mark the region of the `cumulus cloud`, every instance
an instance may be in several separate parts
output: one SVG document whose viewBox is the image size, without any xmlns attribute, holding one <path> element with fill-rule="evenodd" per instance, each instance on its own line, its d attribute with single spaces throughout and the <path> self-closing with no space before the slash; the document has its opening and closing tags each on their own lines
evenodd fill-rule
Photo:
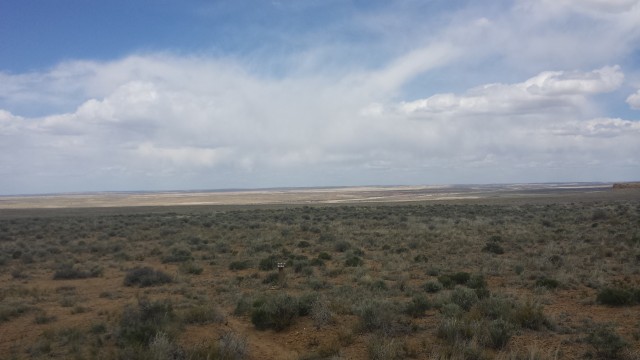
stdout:
<svg viewBox="0 0 640 360">
<path fill-rule="evenodd" d="M 111 61 L 70 60 L 43 70 L 16 74 L 0 72 L 0 192 L 32 192 L 52 191 L 329 185 L 587 180 L 609 180 L 602 177 L 631 178 L 639 176 L 640 135 L 637 121 L 609 115 L 617 90 L 624 89 L 625 76 L 618 64 L 626 64 L 640 37 L 639 1 L 523 0 L 506 9 L 471 4 L 451 16 L 423 19 L 423 11 L 386 11 L 360 19 L 348 28 L 359 36 L 384 41 L 373 45 L 317 43 L 299 53 L 256 57 L 232 57 L 181 55 L 161 52 L 131 55 Z M 640 91 L 626 98 L 630 107 L 640 109 Z M 636 78 L 635 69 L 624 68 L 629 78 Z M 392 10 L 413 5 L 390 5 Z M 380 29 L 380 17 L 386 25 Z"/>
<path fill-rule="evenodd" d="M 585 72 L 547 71 L 515 84 L 487 84 L 470 89 L 462 95 L 445 93 L 410 102 L 393 101 L 397 89 L 377 87 L 380 78 L 404 79 L 395 70 L 403 60 L 390 63 L 387 67 L 348 77 L 316 77 L 311 75 L 282 78 L 262 77 L 238 66 L 231 67 L 214 59 L 153 55 L 93 65 L 94 73 L 79 86 L 105 95 L 84 100 L 74 111 L 39 117 L 21 117 L 4 110 L 0 112 L 1 172 L 37 176 L 76 186 L 79 178 L 99 179 L 104 187 L 116 187 L 126 178 L 129 188 L 182 187 L 186 188 L 426 182 L 425 173 L 430 174 L 431 182 L 469 182 L 455 177 L 458 167 L 482 180 L 482 169 L 510 167 L 516 169 L 562 166 L 580 159 L 586 164 L 586 154 L 603 163 L 616 163 L 608 158 L 619 151 L 640 152 L 638 123 L 628 120 L 590 117 L 597 113 L 596 107 L 587 105 L 593 95 L 618 89 L 624 77 L 619 67 L 611 66 Z M 2 177 L 4 188 L 17 187 L 15 175 Z M 415 121 L 426 117 L 431 121 Z"/>
<path fill-rule="evenodd" d="M 624 78 L 619 66 L 609 66 L 589 72 L 580 72 L 546 71 L 521 83 L 511 84 L 489 84 L 472 89 L 467 94 L 460 96 L 451 93 L 434 95 L 428 98 L 402 103 L 398 109 L 405 114 L 419 116 L 442 115 L 476 115 L 480 114 L 491 115 L 516 116 L 526 114 L 546 114 L 550 112 L 558 113 L 581 112 L 587 108 L 587 96 L 595 94 L 613 91 L 621 85 Z"/>
<path fill-rule="evenodd" d="M 571 136 L 596 137 L 610 138 L 611 137 L 628 137 L 632 139 L 637 139 L 640 134 L 640 122 L 625 120 L 618 118 L 600 118 L 579 122 L 570 122 L 556 126 L 553 132 L 558 135 Z"/>
<path fill-rule="evenodd" d="M 639 90 L 635 93 L 630 95 L 626 100 L 627 104 L 633 109 L 638 110 L 640 110 L 640 90 Z"/>
<path fill-rule="evenodd" d="M 557 11 L 563 10 L 566 11 L 574 11 L 583 12 L 597 16 L 601 16 L 604 14 L 616 14 L 627 13 L 634 10 L 640 5 L 640 1 L 636 0 L 542 0 L 541 2 L 544 6 Z"/>
</svg>

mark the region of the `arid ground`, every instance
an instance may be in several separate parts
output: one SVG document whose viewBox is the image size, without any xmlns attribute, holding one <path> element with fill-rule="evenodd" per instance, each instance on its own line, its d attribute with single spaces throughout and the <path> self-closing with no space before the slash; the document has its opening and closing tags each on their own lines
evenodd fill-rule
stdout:
<svg viewBox="0 0 640 360">
<path fill-rule="evenodd" d="M 210 192 L 123 193 L 0 197 L 0 359 L 493 359 L 529 359 L 640 358 L 640 190 L 631 188 L 612 189 L 612 184 L 543 184 L 523 185 L 431 187 L 376 187 Z"/>
</svg>

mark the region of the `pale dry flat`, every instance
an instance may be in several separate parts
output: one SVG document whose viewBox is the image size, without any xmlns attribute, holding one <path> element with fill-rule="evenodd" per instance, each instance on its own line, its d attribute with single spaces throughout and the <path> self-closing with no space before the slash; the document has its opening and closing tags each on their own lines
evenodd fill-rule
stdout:
<svg viewBox="0 0 640 360">
<path fill-rule="evenodd" d="M 498 199 L 515 200 L 524 198 L 534 200 L 551 198 L 557 200 L 567 197 L 594 197 L 605 194 L 609 197 L 619 193 L 611 192 L 612 184 L 593 184 L 574 183 L 570 184 L 534 184 L 439 186 L 393 186 L 288 189 L 220 191 L 146 192 L 125 192 L 66 194 L 15 196 L 0 196 L 0 209 L 79 208 L 108 207 L 128 207 L 188 205 L 278 205 L 301 204 L 345 204 L 368 203 L 474 200 L 487 200 Z"/>
</svg>

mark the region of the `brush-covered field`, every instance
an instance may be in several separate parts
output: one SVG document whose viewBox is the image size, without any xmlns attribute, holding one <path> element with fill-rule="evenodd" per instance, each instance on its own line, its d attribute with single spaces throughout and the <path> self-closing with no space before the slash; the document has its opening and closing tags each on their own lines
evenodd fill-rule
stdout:
<svg viewBox="0 0 640 360">
<path fill-rule="evenodd" d="M 247 208 L 219 207 L 171 207 L 148 210 L 74 210 L 7 211 L 0 213 L 0 359 L 496 359 L 640 359 L 640 200 L 637 194 L 626 199 L 528 202 L 384 204 Z M 286 263 L 280 274 L 277 263 Z"/>
</svg>

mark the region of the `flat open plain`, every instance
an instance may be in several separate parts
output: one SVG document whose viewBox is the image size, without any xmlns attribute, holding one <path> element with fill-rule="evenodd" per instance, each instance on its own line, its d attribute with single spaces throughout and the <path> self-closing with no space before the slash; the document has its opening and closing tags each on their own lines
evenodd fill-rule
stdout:
<svg viewBox="0 0 640 360">
<path fill-rule="evenodd" d="M 533 201 L 540 200 L 561 201 L 565 199 L 579 198 L 593 199 L 604 196 L 608 198 L 615 197 L 625 197 L 618 192 L 612 192 L 612 183 L 563 183 L 561 184 L 518 184 L 496 185 L 418 186 L 389 186 L 281 189 L 214 191 L 148 192 L 119 192 L 10 196 L 0 196 L 0 209 L 79 208 L 114 207 L 190 206 L 195 205 L 293 205 L 334 204 L 390 203 L 437 201 L 452 202 L 474 200 L 483 202 L 524 200 Z"/>
<path fill-rule="evenodd" d="M 443 359 L 529 359 L 640 358 L 640 189 L 613 190 L 612 184 L 522 184 L 514 185 L 378 187 L 257 190 L 212 192 L 114 193 L 0 197 L 0 359 Z M 277 272 L 277 262 L 286 264 L 283 273 Z"/>
</svg>

